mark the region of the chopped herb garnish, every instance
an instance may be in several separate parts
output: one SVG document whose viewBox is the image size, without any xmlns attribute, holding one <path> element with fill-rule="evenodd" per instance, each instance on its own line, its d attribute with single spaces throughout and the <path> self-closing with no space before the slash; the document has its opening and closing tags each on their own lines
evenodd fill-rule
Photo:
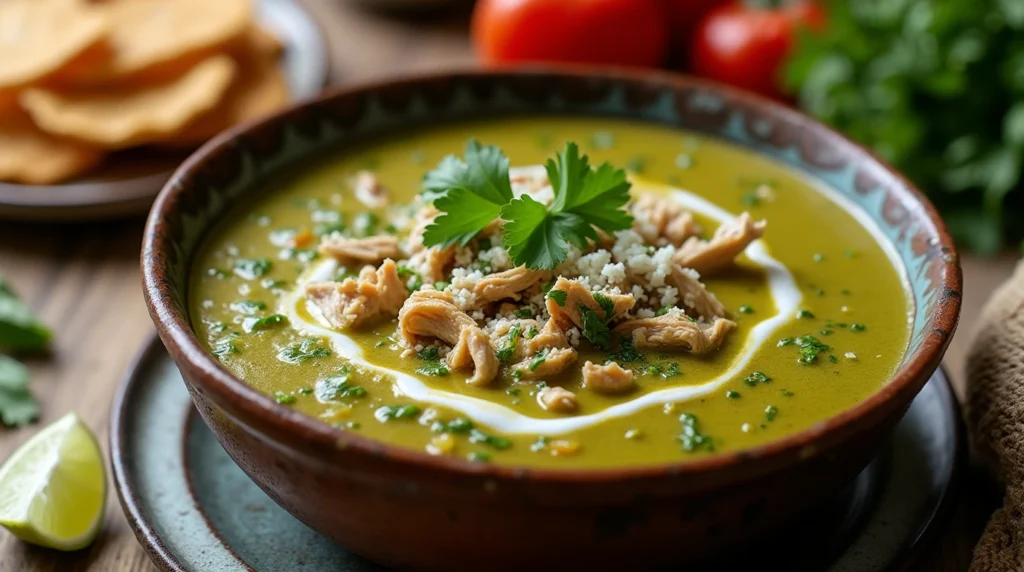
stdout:
<svg viewBox="0 0 1024 572">
<path fill-rule="evenodd" d="M 778 413 L 778 408 L 773 405 L 768 405 L 765 410 L 765 419 L 770 422 L 775 420 Z"/>
<path fill-rule="evenodd" d="M 238 353 L 238 349 L 233 342 L 239 336 L 236 334 L 229 334 L 211 343 L 213 344 L 212 353 L 219 357 L 223 357 L 232 354 Z"/>
<path fill-rule="evenodd" d="M 297 392 L 302 395 L 309 395 L 314 393 L 314 391 L 312 388 L 305 387 L 298 389 Z"/>
<path fill-rule="evenodd" d="M 795 395 L 793 392 L 787 389 L 782 389 L 781 392 L 782 395 L 787 397 L 791 397 Z"/>
<path fill-rule="evenodd" d="M 491 460 L 491 455 L 485 452 L 480 452 L 474 451 L 467 454 L 467 460 L 471 462 L 477 462 L 486 463 Z"/>
<path fill-rule="evenodd" d="M 581 317 L 583 326 L 582 331 L 584 337 L 599 349 L 606 349 L 610 346 L 611 340 L 611 332 L 606 322 L 600 319 L 594 310 L 593 310 L 581 304 L 578 307 Z"/>
<path fill-rule="evenodd" d="M 643 355 L 636 351 L 632 338 L 622 338 L 619 351 L 610 355 L 608 359 L 621 363 L 630 363 L 644 360 Z"/>
<path fill-rule="evenodd" d="M 702 449 L 711 452 L 715 450 L 713 440 L 710 436 L 704 434 L 701 429 L 698 419 L 693 415 L 688 413 L 683 413 L 680 418 L 682 425 L 682 431 L 678 438 L 682 444 L 683 450 L 687 452 L 694 452 Z"/>
<path fill-rule="evenodd" d="M 799 363 L 807 365 L 816 363 L 820 354 L 831 350 L 831 347 L 823 343 L 812 335 L 808 334 L 797 338 L 787 338 L 782 340 L 778 343 L 779 347 L 795 344 L 798 346 L 800 354 Z"/>
<path fill-rule="evenodd" d="M 522 328 L 521 324 L 517 323 L 512 326 L 507 336 L 501 340 L 499 349 L 495 353 L 500 362 L 507 362 L 514 357 L 518 341 L 521 336 Z"/>
<path fill-rule="evenodd" d="M 828 328 L 824 328 L 826 329 L 819 330 L 819 333 L 824 336 L 832 335 L 834 332 L 834 330 Z"/>
<path fill-rule="evenodd" d="M 612 320 L 615 314 L 615 306 L 613 301 L 601 293 L 596 292 L 592 295 L 604 312 L 606 322 Z"/>
<path fill-rule="evenodd" d="M 21 301 L 0 275 L 0 350 L 23 351 L 37 351 L 46 347 L 52 335 L 49 329 L 37 318 L 28 305 Z"/>
<path fill-rule="evenodd" d="M 266 305 L 263 301 L 247 300 L 232 302 L 229 307 L 231 311 L 242 314 L 249 315 L 253 315 L 260 311 L 265 310 Z"/>
<path fill-rule="evenodd" d="M 537 335 L 539 333 L 536 327 L 531 325 L 527 330 L 525 334 L 525 338 L 527 339 L 531 339 Z"/>
<path fill-rule="evenodd" d="M 510 395 L 511 396 L 517 396 L 521 394 L 521 389 L 516 387 L 508 387 L 506 390 L 506 394 Z"/>
<path fill-rule="evenodd" d="M 429 376 L 440 377 L 447 376 L 450 372 L 448 366 L 441 362 L 438 361 L 434 362 L 428 362 L 419 368 L 416 369 L 415 372 L 421 374 Z"/>
<path fill-rule="evenodd" d="M 649 376 L 659 375 L 663 373 L 663 367 L 659 364 L 649 364 L 642 367 L 638 370 L 642 375 Z"/>
<path fill-rule="evenodd" d="M 528 319 L 534 317 L 534 312 L 532 308 L 528 307 L 523 307 L 518 309 L 514 313 L 516 317 L 523 319 Z"/>
<path fill-rule="evenodd" d="M 406 420 L 414 418 L 419 415 L 420 411 L 419 407 L 415 405 L 403 405 L 399 406 L 382 406 L 377 409 L 374 414 L 375 418 L 379 421 L 384 422 L 394 419 Z"/>
<path fill-rule="evenodd" d="M 431 426 L 431 431 L 443 433 L 468 433 L 474 429 L 473 423 L 468 419 L 459 417 L 447 422 L 441 421 L 435 421 Z"/>
<path fill-rule="evenodd" d="M 848 289 L 842 289 L 841 292 L 842 295 L 848 296 L 852 294 L 850 290 Z"/>
<path fill-rule="evenodd" d="M 548 352 L 548 348 L 544 348 L 544 349 L 534 356 L 530 363 L 528 367 L 531 372 L 536 370 L 546 359 Z"/>
<path fill-rule="evenodd" d="M 314 392 L 318 400 L 324 402 L 336 401 L 342 398 L 359 398 L 367 396 L 367 392 L 363 387 L 351 384 L 349 380 L 350 376 L 349 371 L 344 371 L 340 373 L 319 379 L 316 383 Z"/>
<path fill-rule="evenodd" d="M 264 317 L 250 316 L 245 318 L 242 323 L 243 330 L 247 333 L 263 330 L 278 325 L 285 323 L 287 319 L 284 315 L 278 314 L 272 314 Z"/>
<path fill-rule="evenodd" d="M 505 450 L 512 446 L 512 442 L 508 439 L 503 437 L 487 434 L 472 427 L 469 432 L 469 442 L 476 444 L 482 443 L 499 450 Z"/>
<path fill-rule="evenodd" d="M 672 306 L 664 306 L 660 308 L 655 312 L 655 316 L 662 316 L 670 312 L 673 308 Z"/>
<path fill-rule="evenodd" d="M 549 437 L 545 436 L 538 436 L 536 441 L 530 445 L 530 450 L 533 452 L 538 452 L 546 448 L 550 441 Z"/>
<path fill-rule="evenodd" d="M 567 292 L 560 290 L 549 290 L 546 295 L 546 298 L 549 299 L 554 300 L 560 307 L 564 307 L 567 299 Z"/>
<path fill-rule="evenodd" d="M 850 326 L 850 330 L 856 332 L 862 332 L 866 330 L 867 329 L 865 325 L 861 323 L 852 323 Z"/>
<path fill-rule="evenodd" d="M 802 309 L 797 312 L 796 317 L 798 319 L 814 319 L 815 315 L 810 311 L 805 309 Z"/>
<path fill-rule="evenodd" d="M 667 379 L 681 375 L 681 372 L 677 363 L 671 362 L 665 369 L 661 374 L 662 377 Z"/>
<path fill-rule="evenodd" d="M 759 371 L 755 371 L 745 377 L 744 382 L 748 387 L 754 387 L 759 384 L 764 384 L 772 382 L 772 378 L 763 373 Z"/>
<path fill-rule="evenodd" d="M 756 192 L 751 191 L 744 193 L 741 197 L 741 201 L 744 206 L 749 207 L 756 207 L 760 205 L 763 200 L 758 196 Z"/>
<path fill-rule="evenodd" d="M 741 395 L 739 392 L 732 390 L 727 390 L 726 393 L 726 397 L 732 399 L 737 399 L 741 397 Z"/>
<path fill-rule="evenodd" d="M 322 345 L 320 340 L 309 338 L 301 341 L 300 343 L 291 345 L 280 349 L 277 355 L 278 359 L 287 363 L 296 364 L 311 359 L 315 359 L 327 357 L 331 355 L 331 351 Z"/>
<path fill-rule="evenodd" d="M 293 394 L 289 394 L 281 391 L 276 391 L 274 397 L 277 403 L 285 405 L 289 405 L 295 403 L 297 399 Z"/>
<path fill-rule="evenodd" d="M 750 305 L 744 304 L 737 308 L 739 312 L 743 314 L 753 314 L 755 311 Z"/>
<path fill-rule="evenodd" d="M 430 346 L 432 347 L 427 347 L 420 350 L 416 354 L 419 359 L 430 361 L 435 361 L 439 359 L 439 353 L 436 347 Z"/>
<path fill-rule="evenodd" d="M 268 273 L 272 266 L 272 262 L 269 259 L 264 258 L 260 259 L 241 259 L 236 261 L 232 269 L 236 275 L 246 280 L 252 280 Z"/>
</svg>

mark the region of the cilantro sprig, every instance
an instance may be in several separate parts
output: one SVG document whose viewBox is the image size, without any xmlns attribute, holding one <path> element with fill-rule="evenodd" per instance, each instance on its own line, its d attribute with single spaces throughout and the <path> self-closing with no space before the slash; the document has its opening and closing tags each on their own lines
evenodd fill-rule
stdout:
<svg viewBox="0 0 1024 572">
<path fill-rule="evenodd" d="M 566 259 L 569 243 L 581 248 L 598 239 L 597 229 L 609 233 L 630 228 L 633 219 L 623 207 L 628 202 L 630 185 L 624 171 L 606 162 L 593 169 L 586 155 L 581 155 L 576 144 L 570 142 L 545 166 L 554 194 L 552 204 L 545 205 L 524 194 L 514 199 L 508 174 L 509 162 L 500 149 L 471 140 L 467 145 L 464 161 L 449 155 L 424 178 L 424 198 L 433 201 L 436 208 L 442 212 L 426 230 L 423 242 L 429 246 L 465 245 L 496 218 L 504 219 L 503 242 L 513 262 L 534 269 L 552 269 Z"/>
</svg>

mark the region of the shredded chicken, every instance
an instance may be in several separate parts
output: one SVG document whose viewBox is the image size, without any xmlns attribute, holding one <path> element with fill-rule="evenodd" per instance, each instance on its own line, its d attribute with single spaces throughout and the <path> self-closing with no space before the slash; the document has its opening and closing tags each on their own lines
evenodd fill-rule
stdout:
<svg viewBox="0 0 1024 572">
<path fill-rule="evenodd" d="M 390 235 L 378 235 L 365 238 L 346 238 L 339 236 L 328 236 L 323 239 L 319 247 L 319 252 L 325 256 L 329 256 L 344 264 L 360 263 L 365 264 L 376 264 L 388 258 L 396 259 L 401 258 L 402 253 L 398 245 L 398 239 Z"/>
<path fill-rule="evenodd" d="M 582 373 L 584 386 L 600 393 L 611 394 L 618 394 L 627 392 L 633 388 L 634 384 L 632 371 L 624 369 L 615 361 L 604 365 L 596 365 L 587 360 L 582 369 Z"/>
<path fill-rule="evenodd" d="M 408 239 L 409 251 L 415 253 L 425 248 L 423 241 L 423 236 L 426 229 L 441 212 L 430 203 L 420 208 L 417 212 L 413 222 Z"/>
<path fill-rule="evenodd" d="M 537 335 L 526 341 L 527 355 L 533 355 L 546 348 L 558 348 L 569 347 L 566 331 L 559 324 L 557 320 L 549 319 Z"/>
<path fill-rule="evenodd" d="M 305 297 L 318 308 L 325 319 L 335 328 L 346 329 L 357 327 L 376 319 L 384 317 L 392 317 L 398 312 L 408 295 L 406 286 L 398 275 L 396 266 L 393 260 L 388 259 L 376 270 L 371 267 L 363 268 L 358 278 L 349 278 L 341 282 L 311 282 L 305 286 Z"/>
<path fill-rule="evenodd" d="M 477 302 L 483 303 L 505 299 L 519 300 L 521 297 L 520 293 L 542 280 L 546 274 L 545 272 L 527 269 L 524 265 L 508 270 L 488 275 L 477 282 L 474 288 L 474 292 Z"/>
<path fill-rule="evenodd" d="M 643 237 L 647 243 L 659 246 L 672 245 L 678 247 L 688 238 L 698 235 L 702 232 L 702 228 L 694 219 L 693 215 L 676 202 L 666 197 L 661 197 L 651 194 L 644 194 L 631 205 L 631 211 L 634 217 L 633 230 Z"/>
<path fill-rule="evenodd" d="M 449 294 L 435 291 L 420 291 L 413 294 L 402 307 L 399 313 L 399 331 L 405 345 L 410 348 L 435 338 L 453 346 L 447 357 L 448 365 L 455 370 L 474 368 L 473 376 L 466 381 L 473 385 L 486 385 L 497 375 L 499 363 L 491 346 L 490 337 L 480 329 L 474 320 L 455 306 Z"/>
<path fill-rule="evenodd" d="M 660 348 L 685 350 L 697 355 L 706 354 L 719 348 L 730 331 L 737 325 L 733 321 L 719 318 L 709 325 L 696 322 L 681 312 L 676 311 L 652 318 L 631 320 L 618 325 L 613 331 L 619 335 L 630 335 L 635 348 Z"/>
<path fill-rule="evenodd" d="M 538 328 L 538 323 L 532 319 L 523 319 L 511 321 L 502 321 L 495 327 L 491 335 L 491 343 L 495 352 L 508 347 L 509 337 L 512 328 L 519 325 L 519 334 L 515 340 L 515 344 L 511 348 L 512 352 L 511 355 L 507 356 L 506 361 L 515 361 L 520 359 L 524 356 L 528 355 L 528 341 L 525 337 L 525 332 L 532 328 Z"/>
<path fill-rule="evenodd" d="M 576 362 L 578 355 L 576 350 L 569 347 L 563 348 L 554 348 L 527 358 L 512 366 L 511 371 L 518 372 L 519 380 L 537 380 L 548 379 L 561 373 Z"/>
<path fill-rule="evenodd" d="M 549 293 L 546 302 L 547 309 L 553 320 L 557 320 L 560 326 L 567 327 L 571 324 L 583 328 L 580 306 L 586 307 L 594 311 L 601 318 L 605 320 L 623 316 L 635 306 L 635 300 L 631 295 L 615 294 L 603 294 L 603 296 L 612 302 L 613 306 L 612 316 L 607 316 L 604 310 L 595 298 L 594 294 L 588 287 L 577 280 L 570 280 L 560 276 Z M 558 298 L 551 295 L 555 291 L 565 292 L 564 304 L 560 304 Z"/>
<path fill-rule="evenodd" d="M 407 262 L 408 267 L 419 274 L 426 283 L 434 283 L 444 280 L 454 264 L 455 250 L 453 246 L 442 248 L 438 245 L 428 248 L 422 248 L 413 254 Z"/>
<path fill-rule="evenodd" d="M 374 173 L 366 170 L 360 170 L 355 176 L 352 181 L 352 186 L 356 199 L 369 208 L 376 209 L 382 208 L 388 205 L 390 199 L 387 191 L 378 181 Z"/>
<path fill-rule="evenodd" d="M 542 408 L 546 410 L 562 413 L 570 413 L 575 411 L 578 407 L 576 396 L 573 392 L 557 386 L 542 388 L 537 394 L 537 399 Z"/>
<path fill-rule="evenodd" d="M 726 310 L 723 304 L 695 277 L 690 272 L 674 263 L 672 273 L 668 281 L 678 289 L 680 298 L 685 307 L 691 309 L 708 322 L 715 318 L 721 318 L 726 316 Z"/>
<path fill-rule="evenodd" d="M 763 235 L 766 225 L 765 221 L 754 222 L 748 213 L 742 213 L 739 217 L 722 224 L 716 231 L 710 241 L 703 241 L 695 237 L 688 239 L 675 254 L 674 260 L 685 268 L 691 268 L 703 275 L 715 272 L 731 265 L 736 257 L 752 242 Z"/>
</svg>

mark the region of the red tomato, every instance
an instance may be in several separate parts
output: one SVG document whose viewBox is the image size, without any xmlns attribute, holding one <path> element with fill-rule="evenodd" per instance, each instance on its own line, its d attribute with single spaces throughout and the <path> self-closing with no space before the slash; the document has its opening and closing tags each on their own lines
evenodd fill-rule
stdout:
<svg viewBox="0 0 1024 572">
<path fill-rule="evenodd" d="M 796 0 L 784 3 L 777 7 L 758 8 L 734 0 L 713 10 L 700 22 L 692 40 L 690 56 L 691 69 L 695 74 L 779 99 L 783 98 L 779 80 L 780 67 L 794 42 L 797 30 L 803 27 L 814 29 L 824 25 L 826 15 L 814 0 Z"/>
<path fill-rule="evenodd" d="M 472 38 L 477 52 L 486 64 L 528 61 L 547 61 L 604 64 L 641 67 L 657 66 L 664 60 L 667 48 L 667 29 L 657 0 L 478 0 L 472 18 Z"/>
</svg>

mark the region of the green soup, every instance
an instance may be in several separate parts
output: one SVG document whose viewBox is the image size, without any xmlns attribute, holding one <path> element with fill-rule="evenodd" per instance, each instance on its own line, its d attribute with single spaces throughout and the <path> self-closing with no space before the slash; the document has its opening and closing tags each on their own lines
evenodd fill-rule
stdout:
<svg viewBox="0 0 1024 572">
<path fill-rule="evenodd" d="M 246 204 L 241 204 L 210 233 L 194 264 L 190 293 L 191 317 L 198 336 L 231 372 L 280 403 L 348 431 L 399 446 L 483 462 L 568 468 L 652 465 L 751 447 L 790 435 L 853 406 L 884 386 L 900 363 L 908 343 L 910 303 L 899 271 L 871 232 L 802 175 L 735 146 L 675 130 L 616 120 L 540 118 L 455 124 L 382 140 L 293 168 Z M 342 332 L 331 332 L 295 297 L 314 270 L 326 263 L 316 244 L 335 230 L 351 236 L 406 234 L 423 178 L 445 155 L 460 153 L 470 138 L 502 148 L 513 167 L 543 164 L 566 141 L 576 141 L 594 165 L 605 161 L 629 171 L 634 192 L 673 197 L 677 187 L 714 206 L 693 213 L 707 239 L 719 224 L 713 212 L 747 213 L 768 223 L 763 237 L 729 268 L 700 278 L 723 305 L 735 327 L 719 349 L 700 355 L 664 348 L 624 350 L 619 340 L 601 350 L 585 339 L 575 344 L 576 364 L 550 379 L 519 379 L 506 364 L 492 384 L 467 384 L 471 371 L 446 367 L 430 348 L 404 351 L 394 315 Z M 579 368 L 587 361 L 597 364 L 613 361 L 632 374 L 632 387 L 619 395 L 585 388 Z M 372 211 L 354 196 L 350 182 L 358 171 L 371 171 L 390 196 L 389 205 Z M 545 409 L 536 394 L 556 386 L 574 393 L 577 408 L 571 413 Z M 544 310 L 523 300 L 499 310 L 532 318 Z M 407 271 L 401 277 L 412 290 L 432 286 Z M 333 269 L 331 279 L 353 278 L 358 266 Z M 355 347 L 363 356 L 354 362 L 344 357 Z M 762 261 L 773 260 L 779 267 L 770 272 Z M 433 286 L 444 290 L 450 277 Z M 482 326 L 491 316 L 476 316 Z"/>
</svg>

